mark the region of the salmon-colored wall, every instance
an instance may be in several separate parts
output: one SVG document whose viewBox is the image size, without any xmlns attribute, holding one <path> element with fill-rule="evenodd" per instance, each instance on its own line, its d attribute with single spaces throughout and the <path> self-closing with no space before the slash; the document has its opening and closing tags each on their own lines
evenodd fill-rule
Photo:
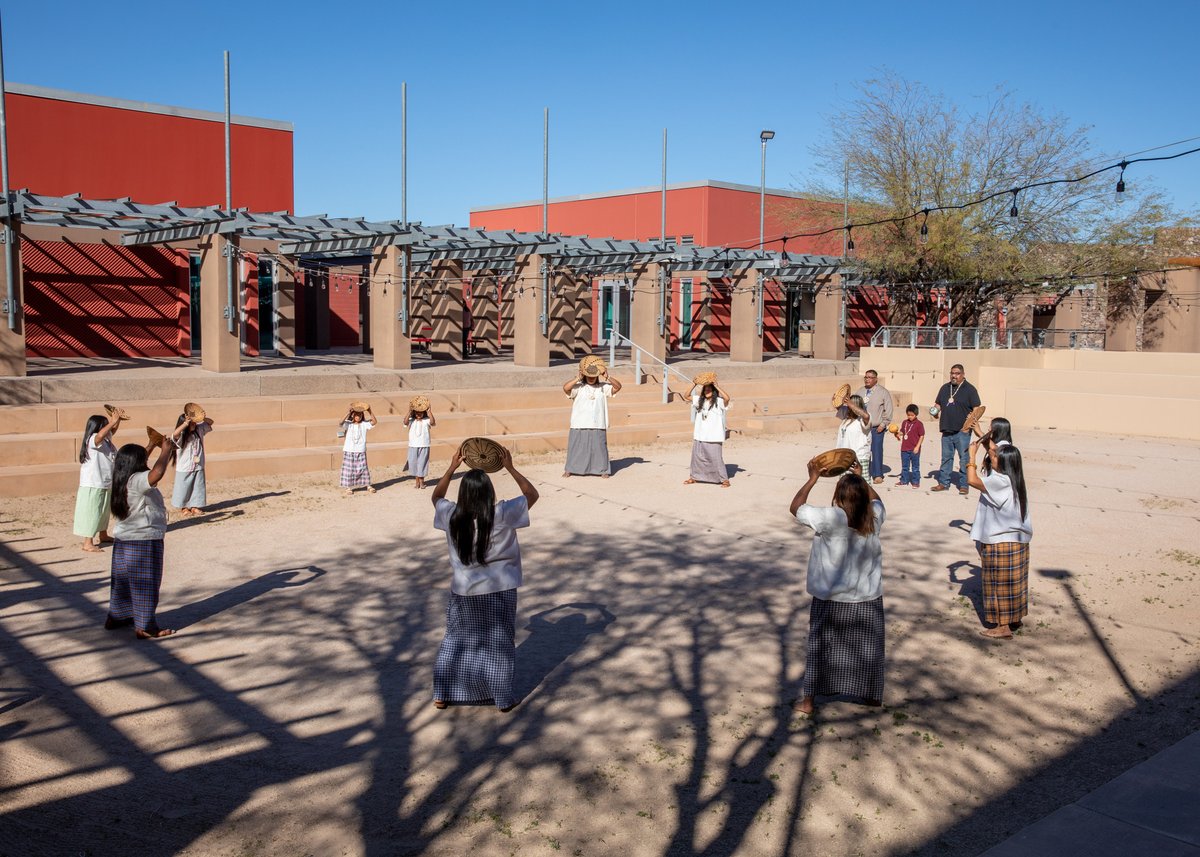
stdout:
<svg viewBox="0 0 1200 857">
<path fill-rule="evenodd" d="M 142 203 L 175 201 L 184 206 L 224 205 L 224 130 L 222 122 L 60 100 L 9 92 L 6 99 L 11 186 L 53 196 L 80 192 L 85 198 L 108 199 L 127 197 Z M 281 210 L 293 211 L 293 136 L 290 131 L 234 124 L 231 129 L 233 206 L 262 212 Z"/>
<path fill-rule="evenodd" d="M 363 271 L 359 268 L 335 268 L 330 271 L 328 287 L 329 291 L 329 301 L 330 347 L 350 347 L 362 345 L 360 330 L 360 293 L 363 287 Z"/>
<path fill-rule="evenodd" d="M 27 237 L 21 241 L 21 261 L 24 270 L 27 320 L 26 349 L 31 357 L 102 356 L 185 356 L 190 348 L 188 254 L 161 247 L 125 247 L 115 243 L 83 243 L 72 241 L 39 241 Z"/>
</svg>

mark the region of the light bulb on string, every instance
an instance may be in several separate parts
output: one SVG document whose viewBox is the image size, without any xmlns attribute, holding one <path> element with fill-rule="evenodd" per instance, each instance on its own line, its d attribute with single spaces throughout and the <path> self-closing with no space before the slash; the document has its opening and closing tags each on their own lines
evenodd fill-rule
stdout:
<svg viewBox="0 0 1200 857">
<path fill-rule="evenodd" d="M 921 225 L 919 233 L 920 237 L 920 243 L 923 245 L 927 245 L 929 240 L 929 233 L 927 224 L 929 212 L 929 209 L 924 209 L 923 212 L 924 218 Z"/>
<path fill-rule="evenodd" d="M 1019 214 L 1017 203 L 1018 189 L 1011 189 L 1012 197 L 1012 204 L 1009 213 L 1009 217 L 1013 219 L 1017 218 Z"/>
<path fill-rule="evenodd" d="M 1124 172 L 1129 163 L 1123 160 L 1120 164 L 1120 175 L 1114 193 L 1113 199 L 1114 203 L 1120 205 L 1125 201 L 1125 194 L 1126 188 L 1124 180 Z"/>
<path fill-rule="evenodd" d="M 855 254 L 855 245 L 852 236 L 852 228 L 847 225 L 846 230 L 847 243 L 846 244 L 846 253 L 847 257 L 853 257 Z"/>
</svg>

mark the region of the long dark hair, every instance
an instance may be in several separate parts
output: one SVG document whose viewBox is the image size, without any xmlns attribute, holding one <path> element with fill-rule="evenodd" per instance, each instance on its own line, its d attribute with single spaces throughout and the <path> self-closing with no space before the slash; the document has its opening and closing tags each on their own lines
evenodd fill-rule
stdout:
<svg viewBox="0 0 1200 857">
<path fill-rule="evenodd" d="M 702 409 L 707 409 L 716 408 L 719 395 L 716 385 L 711 383 L 703 385 L 700 395 L 700 404 Z M 713 394 L 710 400 L 705 394 L 710 388 Z"/>
<path fill-rule="evenodd" d="M 470 469 L 463 477 L 460 484 L 456 507 L 450 518 L 449 531 L 460 560 L 466 565 L 485 564 L 494 521 L 495 491 L 489 476 L 482 469 Z"/>
<path fill-rule="evenodd" d="M 835 488 L 832 503 L 846 513 L 849 527 L 865 537 L 871 535 L 875 531 L 874 521 L 870 506 L 870 493 L 866 482 L 862 477 L 852 473 L 847 473 L 841 477 Z"/>
<path fill-rule="evenodd" d="M 1019 502 L 1022 519 L 1027 518 L 1027 494 L 1021 453 L 1018 448 L 1010 443 L 997 448 L 997 472 L 1008 476 Z"/>
<path fill-rule="evenodd" d="M 102 415 L 93 415 L 88 418 L 84 431 L 83 438 L 79 453 L 79 460 L 80 464 L 86 463 L 90 457 L 91 449 L 90 439 L 106 425 L 108 421 L 106 417 Z"/>
<path fill-rule="evenodd" d="M 125 519 L 130 513 L 127 492 L 128 481 L 135 474 L 149 470 L 146 448 L 133 443 L 123 445 L 117 452 L 114 463 L 110 502 L 111 513 L 118 519 Z"/>
<path fill-rule="evenodd" d="M 183 424 L 187 423 L 187 427 L 180 436 L 178 440 L 180 447 L 186 446 L 191 436 L 195 430 L 195 426 L 191 421 L 186 414 L 182 414 L 177 418 L 176 428 Z"/>
<path fill-rule="evenodd" d="M 989 431 L 980 439 L 986 453 L 989 442 L 999 444 L 1003 442 L 1012 443 L 1012 434 L 1010 421 L 1002 417 L 995 417 L 990 422 Z M 991 474 L 992 470 L 990 455 L 984 455 L 982 469 L 985 474 Z"/>
</svg>

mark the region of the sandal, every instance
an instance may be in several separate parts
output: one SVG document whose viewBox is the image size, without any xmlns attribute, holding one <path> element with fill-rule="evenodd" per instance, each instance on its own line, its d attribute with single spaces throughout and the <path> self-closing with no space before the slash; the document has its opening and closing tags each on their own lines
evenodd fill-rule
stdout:
<svg viewBox="0 0 1200 857">
<path fill-rule="evenodd" d="M 1013 635 L 1010 630 L 1001 631 L 999 627 L 992 629 L 981 629 L 979 632 L 980 635 L 987 638 L 1000 640 L 1011 639 Z"/>
<path fill-rule="evenodd" d="M 136 632 L 137 638 L 145 640 L 154 639 L 161 639 L 172 635 L 176 632 L 172 629 L 159 629 L 152 633 L 139 629 Z"/>
<path fill-rule="evenodd" d="M 721 487 L 726 488 L 732 487 L 731 486 L 731 484 L 729 480 L 725 480 L 721 483 Z"/>
<path fill-rule="evenodd" d="M 368 486 L 366 490 L 367 490 L 367 492 L 371 494 L 375 494 L 377 489 L 373 486 Z"/>
<path fill-rule="evenodd" d="M 441 700 L 436 700 L 436 698 L 433 702 L 434 707 L 439 710 L 445 710 L 448 706 L 448 702 Z"/>
<path fill-rule="evenodd" d="M 695 484 L 696 480 L 692 478 L 687 478 L 689 479 L 684 480 L 683 484 Z"/>
</svg>

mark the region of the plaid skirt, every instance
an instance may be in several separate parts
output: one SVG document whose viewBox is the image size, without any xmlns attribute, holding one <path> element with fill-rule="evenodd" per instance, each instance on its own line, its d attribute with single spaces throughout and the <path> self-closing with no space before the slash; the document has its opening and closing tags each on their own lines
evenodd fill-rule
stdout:
<svg viewBox="0 0 1200 857">
<path fill-rule="evenodd" d="M 364 452 L 344 452 L 340 475 L 340 486 L 346 488 L 367 487 L 370 483 L 370 477 L 365 450 Z"/>
<path fill-rule="evenodd" d="M 515 620 L 517 601 L 517 589 L 512 589 L 483 595 L 465 596 L 450 593 L 446 614 L 446 632 L 437 654 L 434 669 L 434 699 L 449 702 L 468 703 L 492 700 L 498 708 L 508 708 L 516 703 L 513 689 Z"/>
<path fill-rule="evenodd" d="M 117 539 L 113 544 L 111 564 L 109 614 L 115 619 L 134 619 L 135 628 L 151 633 L 159 630 L 155 617 L 163 572 L 164 540 L 133 541 Z"/>
<path fill-rule="evenodd" d="M 883 597 L 863 602 L 838 602 L 814 598 L 811 606 L 805 674 L 802 686 L 802 696 L 847 695 L 867 700 L 882 700 L 884 684 L 885 642 Z"/>
<path fill-rule="evenodd" d="M 1029 543 L 1004 542 L 993 544 L 978 543 L 982 569 L 982 591 L 985 622 L 1002 625 L 1020 622 L 1028 612 L 1029 591 L 1028 587 Z"/>
</svg>

